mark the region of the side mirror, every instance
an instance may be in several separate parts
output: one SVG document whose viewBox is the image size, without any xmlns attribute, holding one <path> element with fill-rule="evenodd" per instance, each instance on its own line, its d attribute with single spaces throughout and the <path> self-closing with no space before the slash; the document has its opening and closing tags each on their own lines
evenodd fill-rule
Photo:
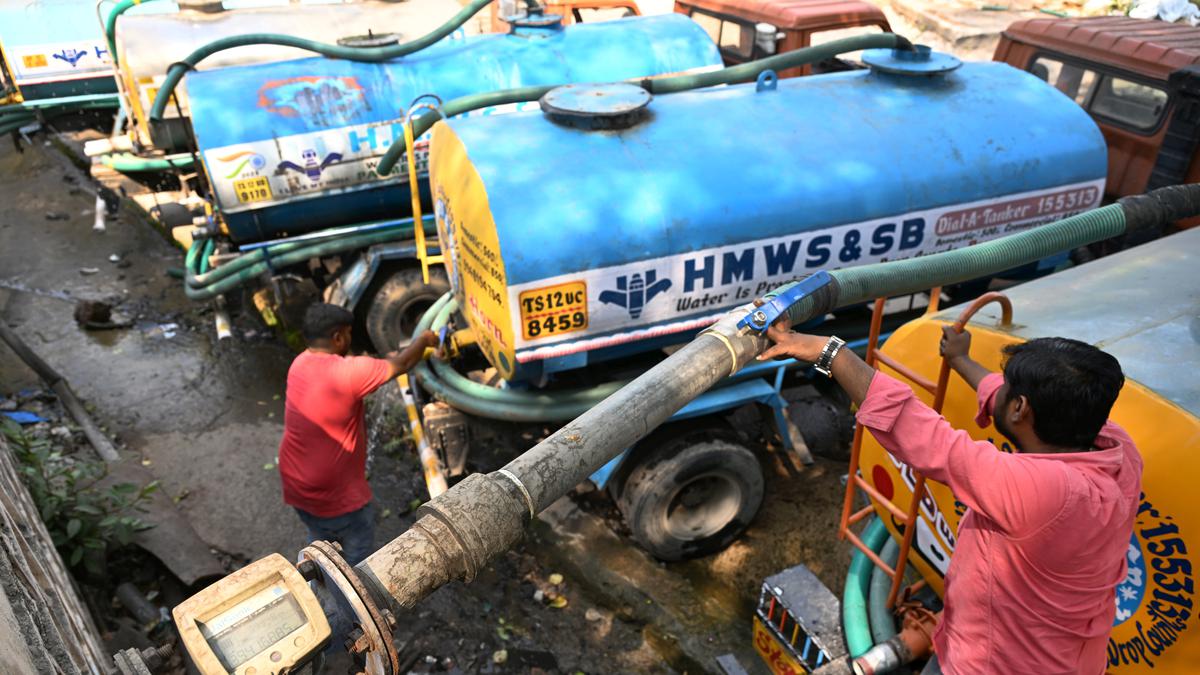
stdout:
<svg viewBox="0 0 1200 675">
<path fill-rule="evenodd" d="M 775 25 L 768 23 L 757 23 L 755 26 L 755 42 L 756 46 L 761 53 L 768 55 L 772 55 L 776 53 L 777 49 L 777 42 L 783 38 L 784 34 Z"/>
</svg>

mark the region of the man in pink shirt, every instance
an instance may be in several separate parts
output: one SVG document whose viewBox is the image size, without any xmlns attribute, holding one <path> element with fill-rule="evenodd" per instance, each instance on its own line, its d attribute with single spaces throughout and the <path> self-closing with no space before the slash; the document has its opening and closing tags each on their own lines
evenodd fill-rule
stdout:
<svg viewBox="0 0 1200 675">
<path fill-rule="evenodd" d="M 759 358 L 794 357 L 830 372 L 858 406 L 857 419 L 893 456 L 949 487 L 968 509 L 959 526 L 957 545 L 945 578 L 944 615 L 933 636 L 936 657 L 925 671 L 969 675 L 986 673 L 1101 674 L 1106 667 L 1106 644 L 1115 616 L 1115 587 L 1125 576 L 1125 560 L 1140 492 L 1142 460 L 1127 432 L 1107 419 L 1125 379 L 1116 359 L 1091 345 L 1064 338 L 1042 338 L 1007 347 L 1003 374 L 992 373 L 969 357 L 970 335 L 945 328 L 940 348 L 956 372 L 978 391 L 979 413 L 975 421 L 983 428 L 994 418 L 996 429 L 1011 441 L 1017 452 L 1008 454 L 955 428 L 916 397 L 910 387 L 870 367 L 835 338 L 804 335 L 775 326 L 767 334 L 776 343 Z"/>
<path fill-rule="evenodd" d="M 340 543 L 343 556 L 352 566 L 374 551 L 374 519 L 370 504 L 372 495 L 365 476 L 366 440 L 363 398 L 384 384 L 415 366 L 437 339 L 431 331 L 417 337 L 406 349 L 380 359 L 363 356 L 349 356 L 354 318 L 352 312 L 333 304 L 317 303 L 307 309 L 302 330 L 308 348 L 294 359 L 288 373 L 283 437 L 279 449 L 279 467 L 285 503 L 293 507 L 308 529 L 310 541 L 322 540 Z"/>
</svg>

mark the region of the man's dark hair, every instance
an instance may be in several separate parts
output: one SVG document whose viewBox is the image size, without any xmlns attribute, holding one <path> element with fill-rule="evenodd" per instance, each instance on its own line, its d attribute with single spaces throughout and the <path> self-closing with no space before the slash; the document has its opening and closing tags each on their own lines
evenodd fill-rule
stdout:
<svg viewBox="0 0 1200 675">
<path fill-rule="evenodd" d="M 305 340 L 310 343 L 331 338 L 338 328 L 353 325 L 354 319 L 353 313 L 342 307 L 327 303 L 314 303 L 306 310 L 303 322 L 302 333 Z"/>
<path fill-rule="evenodd" d="M 1009 387 L 1008 396 L 1010 400 L 1022 395 L 1026 397 L 1034 413 L 1034 432 L 1045 443 L 1068 448 L 1091 448 L 1106 421 L 1124 383 L 1124 375 L 1116 358 L 1087 343 L 1060 337 L 1047 337 L 1009 346 L 1004 349 L 1007 360 L 1004 367 L 1004 378 Z"/>
</svg>

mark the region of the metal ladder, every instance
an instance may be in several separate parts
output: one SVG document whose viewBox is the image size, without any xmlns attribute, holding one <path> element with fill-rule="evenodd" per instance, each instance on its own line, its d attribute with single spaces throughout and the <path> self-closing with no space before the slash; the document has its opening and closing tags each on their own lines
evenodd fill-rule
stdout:
<svg viewBox="0 0 1200 675">
<path fill-rule="evenodd" d="M 892 581 L 887 601 L 888 609 L 894 608 L 906 570 L 920 504 L 925 496 L 925 475 L 913 469 L 914 484 L 913 496 L 907 511 L 901 509 L 884 496 L 859 474 L 860 458 L 864 429 L 861 424 L 856 424 L 851 451 L 849 470 L 838 534 L 840 539 L 847 540 L 858 549 L 874 564 L 891 577 Z M 950 364 L 943 356 L 938 379 L 935 383 L 920 375 L 894 358 L 877 350 L 886 298 L 877 298 L 874 304 L 866 353 L 866 363 L 877 369 L 882 364 L 934 396 L 932 408 L 941 414 L 949 380 Z M 875 503 L 889 512 L 904 527 L 896 565 L 894 569 L 868 547 L 850 528 L 875 511 Z M 1012 307 L 1008 298 L 1000 292 L 988 292 L 978 298 L 965 308 L 953 325 L 955 331 L 961 333 L 969 319 L 982 307 L 992 302 L 1000 303 L 1002 315 L 1001 325 L 1011 325 Z M 856 511 L 852 510 L 857 489 L 866 493 L 872 503 Z M 927 314 L 938 311 L 940 287 L 930 290 L 930 303 Z M 921 581 L 914 588 L 918 588 L 925 582 Z"/>
</svg>

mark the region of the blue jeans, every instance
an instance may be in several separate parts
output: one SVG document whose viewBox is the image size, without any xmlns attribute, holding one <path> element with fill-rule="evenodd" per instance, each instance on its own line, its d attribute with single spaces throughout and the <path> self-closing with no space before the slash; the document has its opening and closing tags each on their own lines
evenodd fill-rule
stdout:
<svg viewBox="0 0 1200 675">
<path fill-rule="evenodd" d="M 341 555 L 352 567 L 374 552 L 374 511 L 373 504 L 369 503 L 358 510 L 338 516 L 326 518 L 316 516 L 294 507 L 300 518 L 307 527 L 310 542 L 320 540 L 339 543 L 342 548 Z"/>
</svg>

